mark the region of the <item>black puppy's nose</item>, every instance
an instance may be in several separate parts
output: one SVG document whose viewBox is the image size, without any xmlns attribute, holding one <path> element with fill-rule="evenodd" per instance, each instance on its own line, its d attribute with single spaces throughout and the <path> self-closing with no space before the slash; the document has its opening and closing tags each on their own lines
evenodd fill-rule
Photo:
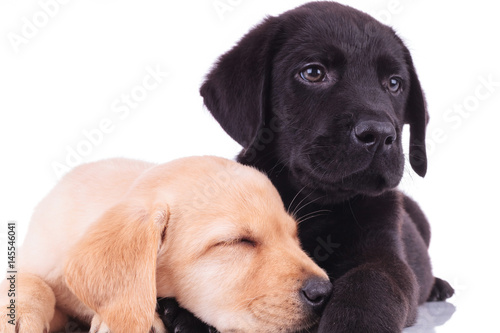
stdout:
<svg viewBox="0 0 500 333">
<path fill-rule="evenodd" d="M 316 313 L 320 313 L 324 307 L 329 298 L 333 288 L 331 283 L 327 280 L 322 279 L 318 278 L 311 278 L 305 282 L 302 288 L 301 293 L 302 299 L 304 303 L 312 308 Z"/>
<path fill-rule="evenodd" d="M 397 135 L 395 128 L 390 122 L 382 122 L 370 120 L 362 121 L 355 126 L 353 140 L 355 144 L 362 146 L 373 152 L 379 150 L 384 151 L 389 148 L 396 141 Z"/>
</svg>

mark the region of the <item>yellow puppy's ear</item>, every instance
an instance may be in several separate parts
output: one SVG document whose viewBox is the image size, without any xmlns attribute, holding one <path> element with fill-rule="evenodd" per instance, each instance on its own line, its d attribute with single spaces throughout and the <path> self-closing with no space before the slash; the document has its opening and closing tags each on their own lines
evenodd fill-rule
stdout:
<svg viewBox="0 0 500 333">
<path fill-rule="evenodd" d="M 150 211 L 142 208 L 123 203 L 110 209 L 94 223 L 90 226 L 86 235 L 75 245 L 70 253 L 65 269 L 66 283 L 77 297 L 85 304 L 96 312 L 109 327 L 113 333 L 149 332 L 154 319 L 156 304 L 156 264 L 158 251 L 165 234 L 169 216 L 169 210 L 167 205 L 161 205 Z"/>
</svg>

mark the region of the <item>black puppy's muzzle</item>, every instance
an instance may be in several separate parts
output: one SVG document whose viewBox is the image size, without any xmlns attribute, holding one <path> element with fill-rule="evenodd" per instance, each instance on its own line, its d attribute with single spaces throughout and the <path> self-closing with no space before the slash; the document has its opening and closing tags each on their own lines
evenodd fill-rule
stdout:
<svg viewBox="0 0 500 333">
<path fill-rule="evenodd" d="M 364 120 L 366 121 L 361 121 L 356 124 L 352 132 L 351 139 L 353 144 L 366 150 L 371 153 L 383 153 L 392 147 L 397 138 L 397 133 L 395 128 L 392 123 L 372 120 Z"/>
</svg>

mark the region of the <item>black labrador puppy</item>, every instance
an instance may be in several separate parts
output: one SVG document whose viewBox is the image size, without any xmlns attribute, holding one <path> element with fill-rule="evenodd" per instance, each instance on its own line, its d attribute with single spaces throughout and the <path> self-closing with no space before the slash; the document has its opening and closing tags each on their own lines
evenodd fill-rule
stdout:
<svg viewBox="0 0 500 333">
<path fill-rule="evenodd" d="M 454 293 L 448 283 L 433 276 L 427 250 L 430 239 L 429 224 L 417 204 L 395 188 L 403 176 L 405 160 L 402 145 L 402 128 L 407 123 L 410 127 L 409 163 L 416 173 L 423 177 L 426 172 L 425 132 L 428 118 L 424 96 L 409 51 L 393 30 L 358 10 L 332 2 L 312 2 L 275 17 L 270 17 L 252 30 L 231 50 L 220 58 L 200 89 L 207 107 L 228 134 L 245 148 L 237 157 L 240 163 L 254 166 L 266 172 L 281 194 L 285 204 L 300 222 L 299 232 L 303 247 L 329 274 L 335 288 L 319 324 L 318 332 L 398 332 L 415 322 L 418 304 L 428 301 L 445 300 Z M 188 332 L 190 323 L 185 321 L 178 326 Z"/>
</svg>

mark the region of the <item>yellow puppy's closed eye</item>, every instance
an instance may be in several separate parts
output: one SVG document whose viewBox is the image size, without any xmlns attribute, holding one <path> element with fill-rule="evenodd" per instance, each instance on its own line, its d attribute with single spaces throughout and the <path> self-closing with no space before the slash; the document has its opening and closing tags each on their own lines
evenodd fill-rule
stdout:
<svg viewBox="0 0 500 333">
<path fill-rule="evenodd" d="M 227 238 L 227 237 L 222 239 L 213 241 L 207 245 L 200 255 L 202 257 L 207 255 L 211 255 L 213 251 L 220 251 L 221 254 L 225 253 L 227 254 L 230 250 L 234 255 L 234 251 L 240 252 L 244 250 L 246 253 L 250 253 L 250 251 L 255 249 L 259 245 L 258 242 L 248 237 L 233 237 Z"/>
<path fill-rule="evenodd" d="M 237 237 L 239 238 L 234 238 L 230 240 L 223 242 L 223 245 L 244 245 L 248 246 L 255 247 L 258 245 L 256 241 L 249 237 Z"/>
<path fill-rule="evenodd" d="M 241 245 L 253 247 L 257 247 L 258 243 L 258 242 L 253 239 L 249 237 L 234 237 L 236 238 L 232 238 L 217 242 L 214 246 L 216 247 L 221 246 L 230 246 Z"/>
<path fill-rule="evenodd" d="M 238 243 L 241 244 L 250 246 L 255 247 L 259 244 L 254 240 L 250 238 L 242 238 L 238 240 Z"/>
</svg>

